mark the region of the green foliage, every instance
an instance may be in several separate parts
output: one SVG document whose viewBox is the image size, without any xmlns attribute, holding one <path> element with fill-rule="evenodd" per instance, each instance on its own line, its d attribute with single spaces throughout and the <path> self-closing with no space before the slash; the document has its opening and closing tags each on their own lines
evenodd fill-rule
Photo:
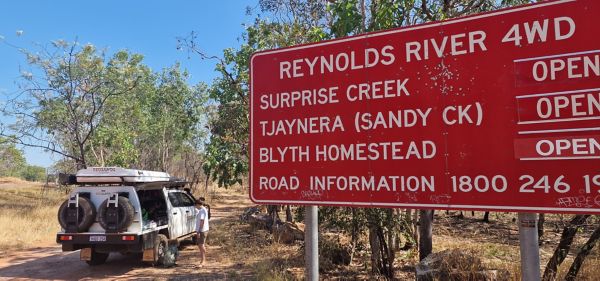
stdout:
<svg viewBox="0 0 600 281">
<path fill-rule="evenodd" d="M 413 8 L 415 5 L 415 0 L 405 0 L 403 1 L 372 1 L 370 6 L 371 14 L 370 23 L 368 29 L 370 31 L 374 31 L 393 28 L 408 25 L 414 24 L 415 20 L 414 15 L 416 14 Z"/>
<path fill-rule="evenodd" d="M 348 1 L 336 1 L 332 3 L 329 7 L 329 11 L 333 16 L 333 23 L 331 27 L 331 33 L 336 37 L 341 37 L 357 33 L 360 31 L 364 31 L 363 25 L 361 24 L 363 21 L 363 16 L 362 16 L 358 6 L 358 0 L 350 0 Z"/>
<path fill-rule="evenodd" d="M 248 59 L 253 50 L 250 46 L 246 46 L 236 52 L 230 49 L 224 50 L 224 60 L 217 65 L 217 70 L 222 75 L 213 81 L 213 85 L 209 90 L 211 100 L 217 105 L 209 118 L 209 125 L 211 136 L 205 152 L 206 161 L 203 167 L 205 174 L 209 175 L 221 186 L 227 186 L 242 182 L 241 178 L 248 172 L 247 144 L 248 136 L 248 79 Z"/>
<path fill-rule="evenodd" d="M 188 86 L 186 82 L 188 78 L 187 72 L 180 70 L 178 65 L 163 71 L 158 77 L 156 89 L 151 95 L 145 95 L 142 99 L 144 104 L 148 108 L 143 108 L 144 126 L 140 143 L 145 147 L 142 151 L 158 157 L 141 157 L 140 161 L 143 166 L 164 170 L 170 170 L 172 159 L 179 157 L 178 153 L 184 153 L 186 147 L 190 147 L 194 139 L 205 132 L 199 125 L 201 121 L 208 93 L 205 85 L 201 84 L 194 87 Z"/>
<path fill-rule="evenodd" d="M 420 1 L 412 0 L 389 0 L 375 1 L 359 0 L 337 1 L 299 0 L 259 0 L 260 11 L 267 17 L 257 16 L 254 23 L 248 27 L 242 38 L 243 42 L 239 48 L 228 48 L 223 51 L 223 55 L 216 67 L 219 76 L 208 90 L 210 98 L 209 119 L 210 139 L 205 152 L 206 161 L 203 167 L 205 172 L 221 185 L 226 186 L 242 182 L 248 171 L 248 93 L 249 59 L 253 52 L 319 41 L 367 32 L 450 18 L 509 6 L 527 2 L 529 0 L 473 0 L 469 1 L 447 0 Z M 184 40 L 184 45 L 204 58 L 216 58 L 202 53 L 192 37 L 189 42 Z"/>
<path fill-rule="evenodd" d="M 31 181 L 41 181 L 45 180 L 46 174 L 45 168 L 37 166 L 28 165 L 22 151 L 18 149 L 14 143 L 8 138 L 4 138 L 0 137 L 0 177 L 16 177 Z"/>
<path fill-rule="evenodd" d="M 28 181 L 36 181 L 41 182 L 46 180 L 46 169 L 42 167 L 31 165 L 26 165 L 21 172 L 20 177 Z"/>
<path fill-rule="evenodd" d="M 209 119 L 210 139 L 205 151 L 205 162 L 203 166 L 204 171 L 221 186 L 229 186 L 237 183 L 241 184 L 248 171 L 248 159 L 249 119 L 248 115 L 249 69 L 249 60 L 252 54 L 257 51 L 276 48 L 322 40 L 328 38 L 326 32 L 318 24 L 318 19 L 314 17 L 325 7 L 313 1 L 295 1 L 289 7 L 294 6 L 308 13 L 295 13 L 293 22 L 272 22 L 258 18 L 253 25 L 248 27 L 244 36 L 245 43 L 236 50 L 231 48 L 223 50 L 223 57 L 215 67 L 220 76 L 215 79 L 209 90 L 210 104 L 214 104 L 213 108 L 209 109 Z M 282 2 L 278 1 L 261 1 L 261 6 L 278 11 Z"/>
<path fill-rule="evenodd" d="M 204 116 L 208 94 L 207 86 L 203 84 L 192 86 L 188 83 L 188 73 L 177 64 L 155 73 L 144 64 L 142 55 L 120 50 L 110 56 L 90 44 L 82 46 L 75 42 L 58 41 L 42 52 L 23 50 L 31 67 L 38 69 L 37 76 L 28 74 L 23 77 L 23 90 L 19 97 L 11 98 L 7 107 L 0 109 L 6 115 L 16 117 L 17 122 L 8 126 L 6 131 L 0 130 L 0 135 L 9 136 L 12 143 L 44 149 L 65 156 L 56 166 L 58 171 L 73 172 L 80 168 L 90 166 L 118 166 L 167 171 L 181 177 L 191 176 L 197 181 L 202 160 L 199 156 L 207 135 Z M 35 169 L 28 170 L 28 176 L 34 177 Z"/>
<path fill-rule="evenodd" d="M 128 56 L 121 52 L 115 54 L 113 58 L 107 59 L 105 53 L 90 44 L 84 45 L 56 40 L 51 47 L 38 51 L 21 50 L 26 56 L 30 67 L 35 68 L 38 75 L 29 74 L 23 75 L 22 91 L 19 96 L 9 100 L 8 106 L 2 109 L 3 114 L 16 117 L 17 122 L 9 126 L 9 134 L 13 136 L 15 142 L 28 146 L 42 148 L 61 155 L 76 162 L 79 167 L 87 167 L 91 141 L 102 121 L 105 110 L 111 101 L 130 92 L 137 85 L 138 76 L 135 70 L 141 60 L 141 56 Z"/>
<path fill-rule="evenodd" d="M 135 148 L 134 144 L 139 132 L 138 128 L 141 118 L 140 106 L 144 105 L 139 102 L 141 97 L 153 92 L 154 75 L 148 67 L 142 64 L 143 58 L 140 54 L 131 54 L 125 51 L 120 51 L 115 54 L 112 59 L 108 61 L 107 66 L 110 79 L 114 81 L 122 81 L 116 87 L 120 90 L 121 94 L 107 100 L 106 104 L 101 113 L 100 120 L 96 129 L 90 140 L 88 151 L 89 165 L 108 166 L 129 166 L 138 159 L 141 152 Z M 127 88 L 127 81 L 136 81 L 135 87 Z"/>
<path fill-rule="evenodd" d="M 467 0 L 430 0 L 426 1 L 422 0 L 414 3 L 415 9 L 421 22 L 441 20 L 477 13 L 484 12 L 517 5 L 534 2 L 531 0 Z"/>
<path fill-rule="evenodd" d="M 207 95 L 206 86 L 202 84 L 192 87 L 187 84 L 188 74 L 180 69 L 179 65 L 175 65 L 157 74 L 153 73 L 145 66 L 135 69 L 139 78 L 137 87 L 121 97 L 110 101 L 103 115 L 103 120 L 92 140 L 91 150 L 98 165 L 143 167 L 147 169 L 170 170 L 182 153 L 191 146 L 196 137 L 204 138 L 205 131 L 199 126 L 204 112 L 204 105 Z M 122 54 L 123 59 L 129 54 Z"/>
<path fill-rule="evenodd" d="M 26 161 L 23 155 L 22 151 L 16 148 L 14 144 L 8 141 L 8 139 L 0 137 L 0 176 L 5 177 L 18 177 L 23 168 L 26 167 Z"/>
</svg>

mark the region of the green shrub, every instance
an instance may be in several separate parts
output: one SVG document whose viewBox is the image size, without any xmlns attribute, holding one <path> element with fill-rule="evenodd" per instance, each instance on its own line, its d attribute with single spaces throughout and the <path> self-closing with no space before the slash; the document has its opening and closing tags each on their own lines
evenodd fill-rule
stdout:
<svg viewBox="0 0 600 281">
<path fill-rule="evenodd" d="M 28 181 L 39 181 L 37 182 L 45 181 L 46 177 L 46 169 L 42 167 L 38 166 L 31 165 L 27 165 L 22 169 L 20 177 Z"/>
</svg>

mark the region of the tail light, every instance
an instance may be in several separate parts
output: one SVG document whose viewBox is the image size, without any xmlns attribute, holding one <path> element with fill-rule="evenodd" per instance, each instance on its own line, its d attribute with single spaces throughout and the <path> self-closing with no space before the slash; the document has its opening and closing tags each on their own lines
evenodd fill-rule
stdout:
<svg viewBox="0 0 600 281">
<path fill-rule="evenodd" d="M 62 235 L 64 236 L 60 236 L 60 240 L 63 241 L 69 241 L 73 240 L 73 236 L 72 236 Z"/>
<path fill-rule="evenodd" d="M 135 236 L 131 235 L 126 235 L 128 236 L 122 236 L 122 240 L 125 241 L 133 241 L 135 240 Z"/>
</svg>

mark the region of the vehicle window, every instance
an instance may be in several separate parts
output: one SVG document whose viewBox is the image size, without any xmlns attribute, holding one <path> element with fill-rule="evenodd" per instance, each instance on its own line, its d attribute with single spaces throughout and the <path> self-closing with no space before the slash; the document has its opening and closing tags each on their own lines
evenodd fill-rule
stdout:
<svg viewBox="0 0 600 281">
<path fill-rule="evenodd" d="M 186 207 L 193 206 L 194 206 L 194 202 L 192 198 L 188 195 L 184 193 L 177 193 L 180 194 L 180 202 L 181 202 L 183 206 L 188 206 Z"/>
<path fill-rule="evenodd" d="M 172 192 L 168 193 L 169 200 L 171 203 L 173 207 L 181 207 L 182 205 L 182 203 L 180 199 L 180 196 L 178 196 L 178 193 L 177 193 Z"/>
</svg>

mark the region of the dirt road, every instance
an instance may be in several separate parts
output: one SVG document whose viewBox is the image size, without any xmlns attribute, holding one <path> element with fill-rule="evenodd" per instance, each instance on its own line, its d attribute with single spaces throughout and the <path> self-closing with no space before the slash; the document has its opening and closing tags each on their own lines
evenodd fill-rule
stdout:
<svg viewBox="0 0 600 281">
<path fill-rule="evenodd" d="M 112 280 L 116 279 L 123 280 L 244 280 L 253 279 L 253 269 L 249 265 L 231 260 L 225 257 L 225 253 L 219 250 L 220 246 L 210 244 L 210 235 L 209 233 L 208 254 L 207 262 L 203 268 L 197 268 L 198 260 L 198 250 L 196 246 L 191 244 L 185 244 L 180 251 L 176 267 L 167 268 L 157 268 L 146 266 L 135 256 L 124 256 L 113 252 L 104 265 L 91 267 L 79 260 L 79 251 L 63 253 L 58 245 L 36 248 L 23 251 L 8 252 L 0 257 L 0 280 Z M 252 204 L 245 195 L 237 194 L 230 192 L 219 194 L 215 200 L 212 209 L 211 229 L 218 229 L 227 226 L 227 222 L 238 220 L 243 208 Z"/>
</svg>

